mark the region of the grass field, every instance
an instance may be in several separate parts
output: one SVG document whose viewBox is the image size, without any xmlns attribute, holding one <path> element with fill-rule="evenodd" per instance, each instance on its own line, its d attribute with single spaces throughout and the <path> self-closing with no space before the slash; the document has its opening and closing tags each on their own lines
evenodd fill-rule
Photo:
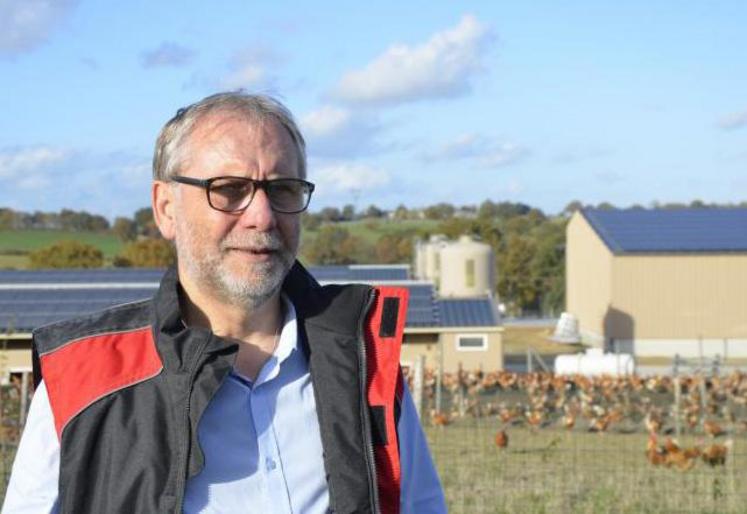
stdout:
<svg viewBox="0 0 747 514">
<path fill-rule="evenodd" d="M 92 245 L 98 248 L 103 252 L 105 259 L 110 259 L 120 252 L 123 244 L 114 234 L 89 232 L 77 232 L 54 230 L 1 230 L 0 235 L 0 269 L 15 268 L 25 268 L 28 262 L 27 253 L 45 247 L 62 240 L 74 240 Z"/>
<path fill-rule="evenodd" d="M 556 355 L 562 353 L 571 353 L 579 351 L 580 347 L 576 345 L 559 344 L 548 339 L 553 333 L 555 327 L 521 326 L 509 325 L 504 327 L 504 331 L 502 337 L 504 354 L 524 354 L 529 347 L 542 355 Z"/>
<path fill-rule="evenodd" d="M 484 418 L 479 420 L 465 419 L 445 427 L 430 427 L 426 429 L 445 492 L 450 513 L 530 513 L 608 514 L 617 513 L 684 513 L 747 513 L 747 443 L 744 438 L 735 440 L 733 450 L 725 466 L 711 467 L 700 461 L 689 471 L 681 472 L 672 468 L 653 467 L 644 456 L 647 436 L 643 434 L 565 432 L 558 429 L 543 429 L 535 433 L 526 428 L 509 428 L 509 447 L 500 451 L 492 440 L 499 425 L 495 418 Z M 694 444 L 696 440 L 683 438 L 682 444 Z"/>
<path fill-rule="evenodd" d="M 386 234 L 398 233 L 410 231 L 434 231 L 440 222 L 433 220 L 405 220 L 397 221 L 385 219 L 364 219 L 347 222 L 340 222 L 335 224 L 336 227 L 343 228 L 349 231 L 351 235 L 361 238 L 367 244 L 373 245 L 382 236 Z M 319 230 L 311 230 L 305 229 L 301 236 L 312 240 Z"/>
</svg>

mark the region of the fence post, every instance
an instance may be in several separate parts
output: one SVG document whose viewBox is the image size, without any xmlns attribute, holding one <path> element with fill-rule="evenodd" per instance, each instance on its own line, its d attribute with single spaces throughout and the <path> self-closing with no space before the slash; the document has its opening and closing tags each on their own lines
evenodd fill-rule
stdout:
<svg viewBox="0 0 747 514">
<path fill-rule="evenodd" d="M 423 382 L 425 359 L 425 355 L 420 355 L 415 363 L 413 386 L 413 398 L 418 418 L 422 418 L 423 392 Z"/>
<path fill-rule="evenodd" d="M 707 405 L 706 396 L 705 375 L 701 372 L 699 375 L 700 380 L 699 383 L 700 396 L 701 410 L 701 414 L 700 425 L 702 431 L 703 429 L 707 413 L 706 410 Z"/>
<path fill-rule="evenodd" d="M 28 383 L 29 372 L 22 372 L 20 399 L 19 423 L 19 427 L 23 427 L 25 425 L 27 408 L 29 381 Z"/>
<path fill-rule="evenodd" d="M 681 393 L 681 384 L 679 375 L 675 375 L 673 380 L 674 382 L 674 392 L 675 396 L 674 401 L 674 409 L 675 427 L 676 437 L 679 439 L 681 436 L 681 417 L 680 413 Z"/>
<path fill-rule="evenodd" d="M 527 366 L 527 372 L 532 374 L 533 370 L 533 364 L 531 352 L 531 348 L 527 348 L 526 352 Z"/>
</svg>

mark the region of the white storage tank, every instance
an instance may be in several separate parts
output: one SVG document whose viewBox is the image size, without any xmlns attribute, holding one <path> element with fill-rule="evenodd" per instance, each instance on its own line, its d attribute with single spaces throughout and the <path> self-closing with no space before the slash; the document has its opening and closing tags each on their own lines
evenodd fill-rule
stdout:
<svg viewBox="0 0 747 514">
<path fill-rule="evenodd" d="M 589 376 L 594 376 L 607 375 L 618 376 L 631 375 L 635 373 L 635 361 L 632 354 L 619 354 L 609 353 L 605 354 L 602 349 L 593 348 L 588 350 L 584 353 L 560 355 L 555 358 L 555 373 L 561 375 L 568 375 L 579 374 Z"/>
<path fill-rule="evenodd" d="M 440 254 L 441 250 L 446 244 L 447 238 L 442 235 L 432 235 L 427 243 L 424 243 L 423 247 L 424 257 L 423 256 L 424 270 L 424 275 L 420 278 L 427 280 L 432 280 L 437 286 L 439 283 L 441 264 L 440 262 L 441 258 Z"/>
<path fill-rule="evenodd" d="M 461 236 L 457 242 L 451 243 L 443 247 L 440 252 L 441 256 L 440 283 L 439 292 L 441 297 L 460 297 L 481 296 L 492 292 L 495 281 L 494 260 L 493 250 L 490 245 L 473 240 L 470 236 Z"/>
<path fill-rule="evenodd" d="M 414 252 L 414 278 L 421 280 L 427 280 L 426 267 L 426 250 L 428 243 L 422 240 L 418 239 L 415 241 Z"/>
</svg>

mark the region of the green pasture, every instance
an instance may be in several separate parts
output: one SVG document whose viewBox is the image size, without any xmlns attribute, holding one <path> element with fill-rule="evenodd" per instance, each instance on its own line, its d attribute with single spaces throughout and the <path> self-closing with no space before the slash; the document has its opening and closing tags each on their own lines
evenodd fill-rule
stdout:
<svg viewBox="0 0 747 514">
<path fill-rule="evenodd" d="M 393 234 L 405 232 L 432 232 L 437 228 L 440 222 L 433 220 L 394 220 L 369 218 L 360 220 L 345 222 L 336 222 L 334 226 L 348 230 L 351 235 L 361 238 L 365 243 L 373 245 L 382 236 L 386 234 Z M 304 230 L 302 236 L 313 238 L 319 230 Z"/>
<path fill-rule="evenodd" d="M 647 435 L 642 433 L 589 433 L 581 430 L 566 432 L 559 428 L 545 428 L 535 432 L 523 427 L 508 427 L 509 444 L 506 449 L 496 448 L 493 438 L 501 423 L 494 418 L 460 420 L 446 427 L 427 427 L 426 431 L 445 492 L 450 514 L 506 513 L 631 514 L 675 513 L 722 514 L 747 512 L 747 442 L 743 436 L 737 438 L 724 466 L 711 467 L 699 460 L 691 470 L 683 472 L 672 468 L 654 467 L 645 458 Z M 681 438 L 682 445 L 696 444 L 696 438 Z"/>
<path fill-rule="evenodd" d="M 123 243 L 114 235 L 109 233 L 64 231 L 60 230 L 0 230 L 0 269 L 9 268 L 25 268 L 28 262 L 27 257 L 28 253 L 50 245 L 63 240 L 74 240 L 95 246 L 103 252 L 105 259 L 110 259 L 120 252 Z"/>
</svg>

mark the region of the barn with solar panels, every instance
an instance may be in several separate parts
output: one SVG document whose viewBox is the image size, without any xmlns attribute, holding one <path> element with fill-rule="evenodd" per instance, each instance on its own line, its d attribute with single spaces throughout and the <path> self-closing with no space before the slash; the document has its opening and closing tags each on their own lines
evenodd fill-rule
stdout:
<svg viewBox="0 0 747 514">
<path fill-rule="evenodd" d="M 573 214 L 567 228 L 566 263 L 566 310 L 578 319 L 581 341 L 594 346 L 644 356 L 702 356 L 728 358 L 747 358 L 747 208 L 709 208 L 704 209 L 648 210 L 641 209 L 615 210 L 584 209 Z"/>
<path fill-rule="evenodd" d="M 492 296 L 488 294 L 441 298 L 434 282 L 410 279 L 410 265 L 350 265 L 309 267 L 309 271 L 322 284 L 355 282 L 376 285 L 401 285 L 409 288 L 410 296 L 402 357 L 402 365 L 412 365 L 423 355 L 428 367 L 440 367 L 446 371 L 455 371 L 461 363 L 467 370 L 482 366 L 486 370 L 501 369 L 503 364 L 500 319 Z M 33 329 L 53 322 L 94 312 L 114 305 L 148 298 L 154 294 L 164 270 L 115 268 L 82 270 L 0 270 L 0 350 L 0 377 L 6 380 L 9 374 L 21 374 L 31 371 L 31 333 Z"/>
</svg>

